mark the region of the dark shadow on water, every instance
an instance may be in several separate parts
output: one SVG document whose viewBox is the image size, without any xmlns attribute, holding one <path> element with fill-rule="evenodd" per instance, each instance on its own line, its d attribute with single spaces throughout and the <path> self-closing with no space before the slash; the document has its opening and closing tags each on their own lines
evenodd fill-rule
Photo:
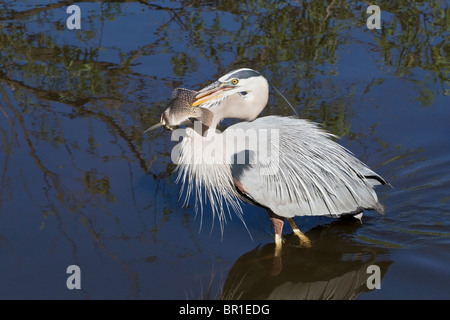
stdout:
<svg viewBox="0 0 450 320">
<path fill-rule="evenodd" d="M 389 258 L 387 249 L 357 242 L 350 236 L 362 225 L 358 223 L 346 221 L 337 221 L 326 225 L 317 227 L 306 233 L 312 242 L 312 248 L 304 248 L 298 247 L 298 240 L 294 234 L 288 234 L 280 255 L 276 257 L 274 244 L 259 245 L 254 249 L 242 255 L 234 264 L 228 273 L 220 299 L 281 299 L 286 300 L 307 299 L 311 300 L 322 299 L 356 299 L 361 293 L 372 290 L 367 287 L 368 278 L 375 274 L 367 270 L 370 265 L 377 265 L 380 269 L 380 281 L 386 273 L 392 262 Z"/>
</svg>

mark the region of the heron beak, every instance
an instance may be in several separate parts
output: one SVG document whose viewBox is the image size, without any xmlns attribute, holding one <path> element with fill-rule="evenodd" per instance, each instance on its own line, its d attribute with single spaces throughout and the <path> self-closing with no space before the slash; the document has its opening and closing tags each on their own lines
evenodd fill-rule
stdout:
<svg viewBox="0 0 450 320">
<path fill-rule="evenodd" d="M 221 81 L 217 81 L 199 91 L 191 105 L 193 106 L 197 106 L 204 103 L 208 101 L 214 100 L 219 98 L 223 95 L 224 91 L 231 89 L 231 88 L 224 83 L 220 82 Z"/>
</svg>

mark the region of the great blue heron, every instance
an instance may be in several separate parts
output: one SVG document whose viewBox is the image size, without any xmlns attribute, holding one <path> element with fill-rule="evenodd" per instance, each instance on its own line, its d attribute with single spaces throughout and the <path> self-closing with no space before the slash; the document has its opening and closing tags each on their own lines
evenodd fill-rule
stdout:
<svg viewBox="0 0 450 320">
<path fill-rule="evenodd" d="M 307 247 L 311 245 L 310 240 L 299 230 L 292 217 L 306 215 L 340 217 L 346 215 L 361 217 L 364 209 L 375 210 L 381 213 L 385 211 L 372 187 L 388 183 L 354 156 L 346 149 L 331 139 L 333 135 L 320 128 L 318 124 L 302 119 L 291 117 L 269 116 L 257 118 L 268 102 L 269 90 L 268 81 L 258 72 L 246 67 L 229 72 L 217 81 L 197 92 L 192 107 L 200 106 L 212 112 L 213 117 L 206 129 L 196 130 L 192 127 L 187 128 L 183 139 L 178 146 L 178 177 L 177 182 L 181 181 L 188 198 L 193 190 L 196 194 L 196 208 L 203 209 L 203 199 L 207 198 L 212 206 L 213 214 L 218 216 L 223 229 L 224 208 L 233 209 L 242 217 L 240 202 L 242 200 L 267 209 L 268 215 L 274 227 L 276 248 L 282 248 L 282 228 L 286 218 L 303 245 Z M 179 124 L 174 116 L 174 111 L 170 107 L 161 115 L 161 124 L 171 127 Z M 234 124 L 221 133 L 216 131 L 217 124 L 224 118 L 239 118 L 247 121 Z M 256 143 L 238 143 L 246 140 L 249 132 L 256 133 Z M 214 153 L 214 161 L 205 161 L 211 158 Z M 230 148 L 230 144 L 239 146 Z"/>
</svg>

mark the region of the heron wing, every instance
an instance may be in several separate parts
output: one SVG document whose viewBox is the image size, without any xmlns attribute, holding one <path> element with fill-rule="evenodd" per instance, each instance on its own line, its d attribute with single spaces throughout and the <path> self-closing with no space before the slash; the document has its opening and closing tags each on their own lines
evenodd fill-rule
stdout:
<svg viewBox="0 0 450 320">
<path fill-rule="evenodd" d="M 227 139 L 227 146 L 235 146 L 234 150 L 229 151 L 233 179 L 240 182 L 245 189 L 245 196 L 260 205 L 269 208 L 278 215 L 288 217 L 303 215 L 316 215 L 339 216 L 346 213 L 354 213 L 364 209 L 383 211 L 373 187 L 378 184 L 385 184 L 384 179 L 370 169 L 362 162 L 353 156 L 350 151 L 333 141 L 333 135 L 323 130 L 316 124 L 307 120 L 287 117 L 267 116 L 248 122 L 242 122 L 227 128 L 226 133 L 234 132 Z"/>
</svg>

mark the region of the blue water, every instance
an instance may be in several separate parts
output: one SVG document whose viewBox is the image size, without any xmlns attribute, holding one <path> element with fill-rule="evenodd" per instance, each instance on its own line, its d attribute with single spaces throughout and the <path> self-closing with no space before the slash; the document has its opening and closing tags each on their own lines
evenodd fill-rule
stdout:
<svg viewBox="0 0 450 320">
<path fill-rule="evenodd" d="M 424 299 L 449 299 L 450 192 L 450 125 L 448 62 L 448 6 L 445 2 L 381 4 L 382 30 L 368 30 L 365 25 L 367 3 L 328 3 L 295 1 L 282 3 L 158 1 L 146 6 L 138 2 L 80 2 L 82 30 L 67 30 L 65 5 L 59 2 L 3 1 L 0 14 L 0 299 Z M 314 243 L 312 249 L 297 248 L 296 239 L 285 227 L 285 242 L 280 261 L 274 255 L 272 228 L 264 210 L 243 204 L 247 229 L 235 215 L 228 217 L 223 235 L 209 208 L 196 217 L 193 202 L 183 208 L 170 154 L 175 142 L 170 141 L 170 132 L 158 130 L 143 135 L 144 130 L 157 122 L 175 86 L 199 89 L 239 66 L 258 70 L 287 97 L 300 116 L 323 124 L 326 129 L 341 137 L 340 142 L 393 185 L 376 189 L 387 210 L 384 215 L 366 211 L 362 224 L 319 217 L 298 217 L 295 221 Z M 294 113 L 280 97 L 272 92 L 263 115 L 276 114 L 290 116 Z M 81 290 L 66 288 L 67 266 L 78 265 L 81 271 Z M 380 267 L 381 289 L 368 289 L 369 265 Z"/>
</svg>

